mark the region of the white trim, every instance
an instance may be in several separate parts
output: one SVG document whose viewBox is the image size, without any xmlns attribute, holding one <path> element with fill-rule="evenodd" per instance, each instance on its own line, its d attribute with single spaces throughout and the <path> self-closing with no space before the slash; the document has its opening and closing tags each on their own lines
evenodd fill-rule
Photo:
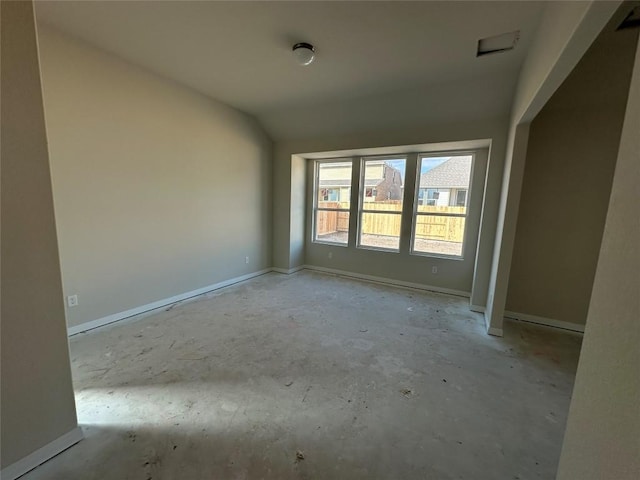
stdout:
<svg viewBox="0 0 640 480">
<path fill-rule="evenodd" d="M 494 327 L 489 327 L 487 331 L 488 334 L 492 336 L 501 337 L 503 337 L 503 329 Z"/>
<path fill-rule="evenodd" d="M 485 322 L 485 326 L 487 334 L 493 336 L 499 337 L 503 337 L 503 330 L 502 328 L 492 327 L 490 323 L 490 319 L 486 314 L 486 308 L 483 308 L 483 315 Z"/>
<path fill-rule="evenodd" d="M 569 322 L 547 318 L 534 315 L 508 311 L 505 310 L 504 317 L 509 319 L 526 322 L 567 330 L 580 333 L 584 333 L 584 325 L 581 325 Z"/>
<path fill-rule="evenodd" d="M 286 269 L 274 267 L 273 266 L 272 271 L 283 274 L 287 274 L 288 275 L 302 270 L 306 267 L 303 265 L 301 265 L 290 269 Z"/>
<path fill-rule="evenodd" d="M 4 480 L 14 480 L 32 470 L 63 451 L 77 443 L 84 438 L 81 428 L 77 426 L 72 430 L 49 443 L 16 462 L 4 468 L 0 473 L 0 477 Z"/>
<path fill-rule="evenodd" d="M 68 335 L 70 336 L 96 328 L 159 308 L 222 288 L 271 272 L 272 268 L 267 268 L 259 271 L 247 274 L 194 290 L 154 302 L 121 312 L 110 315 L 74 326 L 68 328 Z"/>
<path fill-rule="evenodd" d="M 377 283 L 385 284 L 400 287 L 441 293 L 469 298 L 470 296 L 470 292 L 444 288 L 423 284 L 408 282 L 382 277 L 368 275 L 352 272 L 329 268 L 310 265 L 304 265 L 305 269 L 347 277 L 359 279 Z"/>
<path fill-rule="evenodd" d="M 486 307 L 477 305 L 470 304 L 469 307 L 470 310 L 474 312 L 481 313 L 485 313 Z"/>
</svg>

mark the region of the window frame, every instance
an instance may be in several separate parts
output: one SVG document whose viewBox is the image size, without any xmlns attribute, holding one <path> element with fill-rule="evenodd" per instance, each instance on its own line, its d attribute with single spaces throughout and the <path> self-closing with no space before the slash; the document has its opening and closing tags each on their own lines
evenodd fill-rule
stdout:
<svg viewBox="0 0 640 480">
<path fill-rule="evenodd" d="M 460 150 L 456 151 L 438 151 L 418 153 L 417 160 L 414 193 L 413 210 L 411 218 L 411 234 L 409 250 L 409 254 L 411 255 L 461 261 L 465 259 L 469 222 L 468 223 L 471 193 L 473 186 L 473 178 L 476 161 L 476 150 Z M 448 156 L 471 156 L 471 168 L 469 178 L 469 184 L 466 190 L 467 193 L 465 205 L 465 213 L 456 214 L 450 213 L 422 213 L 418 211 L 418 207 L 422 161 L 426 158 L 438 158 Z M 463 238 L 461 248 L 461 255 L 450 255 L 431 252 L 423 252 L 415 250 L 415 245 L 418 216 L 435 216 L 464 218 L 464 227 Z M 427 193 L 425 188 L 425 197 L 424 201 L 426 202 Z"/>
<path fill-rule="evenodd" d="M 312 208 L 311 231 L 311 242 L 318 244 L 342 247 L 348 247 L 350 243 L 350 226 L 351 222 L 348 223 L 347 238 L 347 243 L 335 242 L 317 239 L 316 229 L 317 223 L 317 217 L 318 211 L 324 211 L 347 212 L 351 217 L 352 204 L 351 197 L 353 180 L 354 158 L 331 158 L 327 159 L 313 159 L 314 173 L 312 189 L 312 195 L 313 199 Z M 318 206 L 318 199 L 320 188 L 319 181 L 320 165 L 326 163 L 351 163 L 351 174 L 348 187 L 350 196 L 348 209 L 342 208 L 327 208 Z"/>
<path fill-rule="evenodd" d="M 468 200 L 468 188 L 466 189 L 457 189 L 456 192 L 456 196 L 455 201 L 457 207 L 462 206 L 466 208 L 467 208 Z M 464 200 L 463 205 L 459 205 L 459 197 L 461 193 L 464 193 Z"/>
<path fill-rule="evenodd" d="M 360 157 L 359 168 L 358 199 L 357 209 L 356 248 L 366 250 L 370 250 L 389 253 L 401 253 L 402 237 L 402 228 L 398 236 L 398 249 L 371 246 L 361 244 L 363 223 L 362 220 L 363 213 L 386 214 L 399 215 L 401 220 L 405 209 L 404 194 L 404 189 L 406 189 L 406 181 L 408 161 L 409 154 L 404 153 L 400 154 L 388 154 L 365 156 Z M 365 202 L 363 192 L 366 194 L 365 176 L 366 172 L 365 163 L 371 161 L 383 161 L 386 160 L 405 160 L 405 169 L 402 187 L 402 208 L 399 212 L 384 210 L 366 209 L 366 204 L 372 202 Z M 386 178 L 383 170 L 383 179 Z M 378 187 L 371 187 L 377 189 Z"/>
</svg>

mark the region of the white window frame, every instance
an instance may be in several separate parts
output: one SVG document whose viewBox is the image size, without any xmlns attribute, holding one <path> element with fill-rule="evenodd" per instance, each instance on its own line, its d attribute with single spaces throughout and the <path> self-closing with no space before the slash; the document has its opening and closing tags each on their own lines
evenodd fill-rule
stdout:
<svg viewBox="0 0 640 480">
<path fill-rule="evenodd" d="M 450 259 L 457 260 L 464 260 L 464 255 L 466 244 L 469 225 L 468 219 L 469 213 L 469 201 L 473 185 L 473 176 L 476 160 L 476 151 L 433 151 L 435 152 L 422 153 L 418 154 L 416 169 L 416 182 L 414 190 L 414 198 L 411 224 L 410 255 Z M 419 195 L 422 160 L 426 158 L 431 158 L 448 157 L 458 156 L 470 156 L 472 157 L 470 174 L 466 200 L 465 213 L 456 214 L 450 213 L 426 213 L 418 212 L 418 199 Z M 432 252 L 423 252 L 415 250 L 415 246 L 417 223 L 418 216 L 433 216 L 456 217 L 461 217 L 465 219 L 465 224 L 461 249 L 461 255 L 449 255 Z M 425 201 L 427 195 L 425 190 Z"/>
<path fill-rule="evenodd" d="M 408 158 L 407 154 L 399 154 L 397 155 L 379 155 L 360 157 L 360 176 L 358 188 L 358 204 L 357 221 L 356 244 L 356 248 L 392 253 L 400 253 L 400 249 L 402 233 L 401 231 L 399 235 L 399 244 L 398 249 L 391 248 L 377 247 L 361 244 L 363 221 L 362 222 L 363 213 L 386 214 L 399 215 L 401 219 L 404 212 L 405 205 L 404 198 L 404 192 L 405 184 L 403 183 L 402 193 L 402 210 L 397 212 L 386 210 L 378 210 L 366 208 L 366 205 L 371 202 L 365 202 L 363 192 L 366 192 L 365 177 L 366 170 L 365 163 L 372 161 L 397 160 L 404 159 L 405 163 L 405 169 L 403 182 L 406 181 Z M 385 174 L 383 169 L 383 178 L 385 178 Z"/>
<path fill-rule="evenodd" d="M 348 185 L 350 194 L 351 192 L 354 163 L 352 158 L 336 158 L 334 159 L 317 159 L 313 160 L 314 168 L 314 177 L 312 189 L 313 203 L 312 218 L 311 239 L 312 243 L 343 247 L 348 247 L 350 240 L 350 225 L 348 226 L 346 243 L 334 242 L 318 239 L 316 233 L 316 226 L 318 211 L 325 211 L 346 212 L 351 216 L 351 197 L 350 200 L 350 206 L 348 209 L 342 208 L 327 208 L 318 206 L 318 196 L 320 188 L 319 181 L 320 165 L 324 163 L 351 163 L 351 174 Z"/>
</svg>

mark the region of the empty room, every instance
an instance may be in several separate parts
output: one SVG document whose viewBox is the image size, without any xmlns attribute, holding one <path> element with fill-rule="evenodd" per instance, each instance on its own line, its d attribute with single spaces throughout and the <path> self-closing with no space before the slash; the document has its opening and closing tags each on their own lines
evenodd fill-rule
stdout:
<svg viewBox="0 0 640 480">
<path fill-rule="evenodd" d="M 1 321 L 0 476 L 3 480 L 80 479 L 487 479 L 629 480 L 640 478 L 640 188 L 640 1 L 0 1 L 1 73 Z"/>
</svg>

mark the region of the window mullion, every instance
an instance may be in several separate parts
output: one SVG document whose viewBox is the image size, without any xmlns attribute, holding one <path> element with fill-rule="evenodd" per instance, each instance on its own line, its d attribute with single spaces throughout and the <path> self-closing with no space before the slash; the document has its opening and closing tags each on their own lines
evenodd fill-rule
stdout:
<svg viewBox="0 0 640 480">
<path fill-rule="evenodd" d="M 387 214 L 400 215 L 403 213 L 401 211 L 389 210 L 376 210 L 364 209 L 364 208 L 360 210 L 363 213 Z"/>
<path fill-rule="evenodd" d="M 351 190 L 350 205 L 349 228 L 348 246 L 354 246 L 357 244 L 358 232 L 358 227 L 360 223 L 359 214 L 360 182 L 361 163 L 357 157 L 352 157 L 352 164 Z"/>
<path fill-rule="evenodd" d="M 451 213 L 429 212 L 421 212 L 419 211 L 415 213 L 418 216 L 434 216 L 451 217 L 455 217 L 466 218 L 468 214 L 464 213 Z"/>
<path fill-rule="evenodd" d="M 401 221 L 400 242 L 400 252 L 410 252 L 414 218 L 414 206 L 416 189 L 411 187 L 415 187 L 418 167 L 418 153 L 413 153 L 406 156 L 406 163 L 404 185 L 404 192 L 402 216 Z"/>
</svg>

